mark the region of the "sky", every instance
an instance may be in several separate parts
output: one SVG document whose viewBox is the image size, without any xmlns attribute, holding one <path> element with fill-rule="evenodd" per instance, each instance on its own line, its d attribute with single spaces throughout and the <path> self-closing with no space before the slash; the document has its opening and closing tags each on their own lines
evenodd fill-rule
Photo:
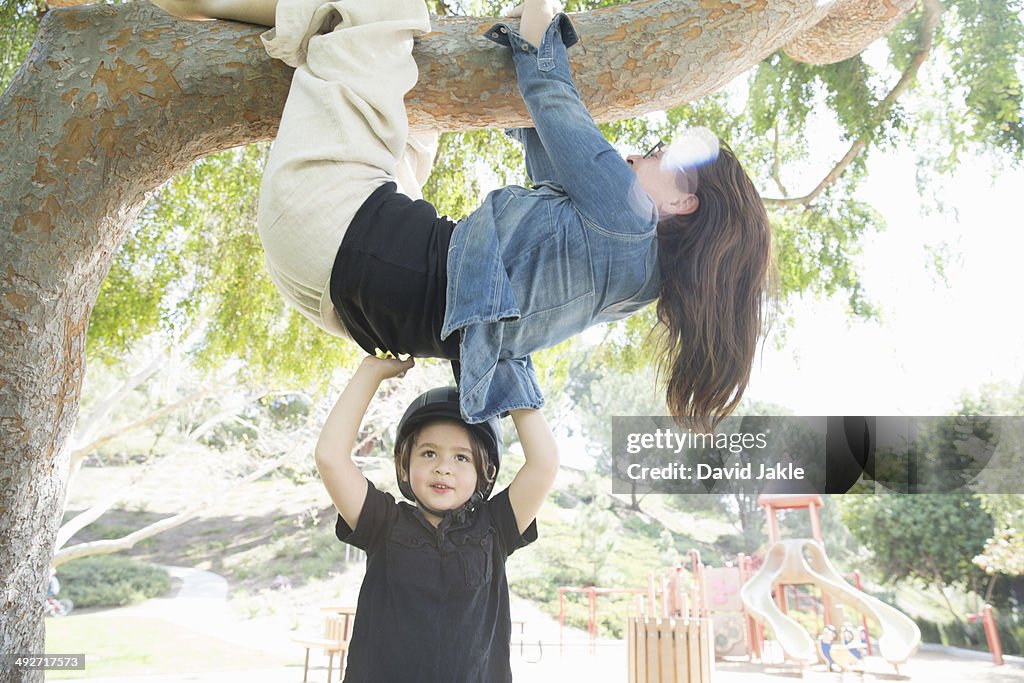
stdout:
<svg viewBox="0 0 1024 683">
<path fill-rule="evenodd" d="M 782 349 L 774 348 L 778 334 L 772 334 L 754 373 L 747 397 L 782 404 L 803 415 L 938 415 L 954 410 L 962 391 L 976 392 L 981 384 L 1003 381 L 1018 383 L 1024 378 L 1024 319 L 1020 304 L 1024 224 L 1020 205 L 1024 192 L 1024 171 L 1005 171 L 993 176 L 993 164 L 987 158 L 968 158 L 954 177 L 945 179 L 938 191 L 950 211 L 924 216 L 916 187 L 913 154 L 905 150 L 882 154 L 875 150 L 869 163 L 869 175 L 857 195 L 883 213 L 888 229 L 868 237 L 859 262 L 867 297 L 882 309 L 881 323 L 851 321 L 845 313 L 843 301 L 802 301 L 788 311 L 796 318 Z M 930 257 L 924 245 L 948 244 L 951 256 L 944 284 L 927 265 Z"/>
<path fill-rule="evenodd" d="M 856 259 L 866 297 L 881 311 L 880 321 L 852 320 L 841 297 L 827 302 L 812 296 L 788 302 L 782 313 L 794 322 L 784 330 L 773 329 L 755 366 L 745 398 L 784 406 L 801 415 L 941 415 L 955 412 L 963 392 L 976 394 L 981 385 L 997 382 L 1020 384 L 1024 379 L 1024 318 L 1018 298 L 1023 292 L 1020 273 L 1024 268 L 1024 170 L 1001 168 L 994 158 L 966 155 L 954 176 L 931 179 L 927 198 L 921 198 L 916 184 L 918 152 L 935 153 L 906 147 L 893 150 L 870 149 L 866 177 L 857 189 L 857 198 L 881 212 L 887 229 L 864 237 L 862 254 Z M 784 182 L 792 197 L 808 193 L 848 149 L 825 106 L 809 117 L 805 131 L 809 156 L 802 165 L 786 165 Z M 909 113 L 919 107 L 949 106 L 956 95 L 939 86 L 946 65 L 932 61 L 918 75 L 928 84 L 905 93 L 900 101 Z M 864 52 L 864 59 L 890 85 L 897 76 L 888 65 L 885 43 L 880 40 Z M 727 87 L 737 108 L 745 107 L 745 76 Z M 944 279 L 935 272 L 932 249 L 946 254 Z M 923 102 L 929 92 L 942 92 L 943 103 Z M 937 196 L 946 207 L 942 212 L 930 211 Z M 760 188 L 766 196 L 779 196 L 777 188 Z"/>
</svg>

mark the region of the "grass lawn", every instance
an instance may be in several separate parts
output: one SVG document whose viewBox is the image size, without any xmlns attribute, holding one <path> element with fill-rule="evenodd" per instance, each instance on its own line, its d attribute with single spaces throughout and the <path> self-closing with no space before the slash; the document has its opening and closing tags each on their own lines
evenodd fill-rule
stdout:
<svg viewBox="0 0 1024 683">
<path fill-rule="evenodd" d="M 161 619 L 130 616 L 111 616 L 100 614 L 84 614 L 46 620 L 46 652 L 64 654 L 85 653 L 85 671 L 48 671 L 48 680 L 67 680 L 102 677 L 239 670 L 280 667 L 289 664 L 261 651 L 249 649 L 199 633 Z"/>
</svg>

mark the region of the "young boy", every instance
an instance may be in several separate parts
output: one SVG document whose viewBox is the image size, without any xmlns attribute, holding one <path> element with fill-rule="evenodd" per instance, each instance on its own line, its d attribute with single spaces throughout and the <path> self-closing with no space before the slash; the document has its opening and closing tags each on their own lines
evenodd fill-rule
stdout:
<svg viewBox="0 0 1024 683">
<path fill-rule="evenodd" d="M 446 388 L 430 390 L 415 400 L 398 423 L 395 445 L 396 474 L 402 493 L 416 505 L 397 501 L 368 482 L 350 457 L 363 416 L 381 381 L 404 374 L 415 362 L 367 357 L 356 371 L 324 425 L 316 449 L 317 469 L 339 513 L 336 532 L 339 539 L 367 551 L 367 570 L 359 596 L 345 679 L 349 683 L 360 681 L 489 682 L 511 681 L 509 650 L 511 627 L 505 560 L 513 551 L 535 540 L 537 533 L 534 519 L 559 470 L 556 444 L 541 412 L 531 409 L 511 411 L 526 461 L 508 488 L 488 499 L 500 466 L 501 437 L 497 419 L 470 426 L 460 419 L 457 391 Z"/>
</svg>

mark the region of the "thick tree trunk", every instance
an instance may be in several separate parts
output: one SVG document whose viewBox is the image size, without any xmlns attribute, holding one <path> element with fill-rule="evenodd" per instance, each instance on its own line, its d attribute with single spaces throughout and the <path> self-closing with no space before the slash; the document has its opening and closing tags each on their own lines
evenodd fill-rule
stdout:
<svg viewBox="0 0 1024 683">
<path fill-rule="evenodd" d="M 43 648 L 42 597 L 63 501 L 68 460 L 65 445 L 76 417 L 84 367 L 85 334 L 90 310 L 127 229 L 150 192 L 203 154 L 273 134 L 273 117 L 249 117 L 245 112 L 277 109 L 290 74 L 283 66 L 266 64 L 239 80 L 233 61 L 263 62 L 252 27 L 228 24 L 207 27 L 207 38 L 190 42 L 181 37 L 172 20 L 148 5 L 59 10 L 47 16 L 26 62 L 0 100 L 0 272 L 3 294 L 0 304 L 0 584 L 0 652 L 41 653 Z M 0 681 L 42 680 L 42 672 L 0 671 Z M 234 122 L 217 112 L 232 111 Z M 209 62 L 220 66 L 204 74 Z"/>
<path fill-rule="evenodd" d="M 40 653 L 44 644 L 41 600 L 60 515 L 68 460 L 65 444 L 76 417 L 84 367 L 84 344 L 88 318 L 103 280 L 134 216 L 154 189 L 204 154 L 274 136 L 287 91 L 291 71 L 261 50 L 259 27 L 227 22 L 182 22 L 145 3 L 54 10 L 46 16 L 28 59 L 0 101 L 0 425 L 0 652 Z M 830 6 L 809 0 L 650 0 L 574 17 L 583 43 L 571 53 L 580 91 L 598 120 L 611 120 L 662 109 L 714 91 L 821 20 Z M 482 37 L 493 19 L 445 18 L 416 45 L 422 80 L 408 99 L 412 126 L 448 130 L 523 124 L 527 121 L 514 84 L 509 54 Z M 42 672 L 4 671 L 0 681 L 42 680 Z"/>
</svg>

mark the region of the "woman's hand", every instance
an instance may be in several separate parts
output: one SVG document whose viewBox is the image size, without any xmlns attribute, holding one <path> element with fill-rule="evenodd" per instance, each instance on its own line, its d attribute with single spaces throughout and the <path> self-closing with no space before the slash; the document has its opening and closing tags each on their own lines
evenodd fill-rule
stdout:
<svg viewBox="0 0 1024 683">
<path fill-rule="evenodd" d="M 526 2 L 523 2 L 506 11 L 502 16 L 508 18 L 522 18 Z M 547 4 L 549 4 L 553 10 L 552 17 L 563 9 L 562 4 L 556 0 L 547 0 Z"/>
<path fill-rule="evenodd" d="M 561 11 L 561 4 L 555 0 L 525 0 L 522 6 L 520 28 L 519 32 L 523 39 L 535 47 L 539 46 L 549 25 L 556 14 Z M 513 12 L 520 8 L 513 8 Z"/>
</svg>

